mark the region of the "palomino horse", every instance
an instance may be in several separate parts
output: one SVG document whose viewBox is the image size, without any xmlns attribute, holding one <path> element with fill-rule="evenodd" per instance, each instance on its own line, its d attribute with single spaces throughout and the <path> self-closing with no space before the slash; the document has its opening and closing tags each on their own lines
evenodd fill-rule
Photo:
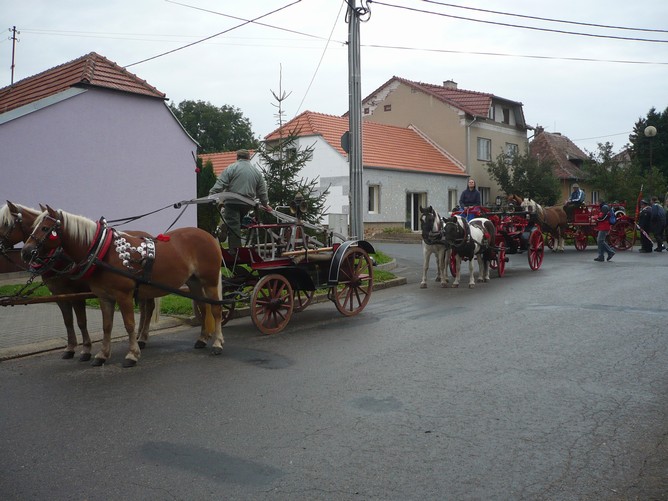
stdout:
<svg viewBox="0 0 668 501">
<path fill-rule="evenodd" d="M 542 231 L 546 232 L 554 238 L 555 244 L 553 250 L 555 252 L 564 252 L 564 235 L 568 227 L 567 215 L 562 206 L 552 206 L 544 208 L 532 199 L 526 198 L 523 199 L 516 195 L 511 195 L 508 199 L 514 203 L 519 205 L 523 210 L 536 213 Z"/>
<path fill-rule="evenodd" d="M 19 204 L 8 203 L 0 208 L 0 254 L 6 257 L 6 252 L 20 242 L 25 242 L 32 232 L 33 223 L 45 208 L 39 211 Z M 75 315 L 82 339 L 82 349 L 79 360 L 84 361 L 90 360 L 92 343 L 87 326 L 87 316 L 85 299 L 80 299 L 56 300 L 62 315 L 67 335 L 67 345 L 62 355 L 62 359 L 73 359 L 78 343 L 74 323 Z M 66 295 L 92 292 L 86 281 L 69 278 L 68 274 L 58 267 L 68 264 L 64 261 L 53 263 L 51 269 L 41 275 L 42 281 L 52 295 Z M 140 346 L 145 343 L 148 337 L 151 316 L 155 307 L 155 302 L 152 298 L 139 303 L 141 313 L 139 331 Z M 130 233 L 139 236 L 150 236 L 142 232 L 135 231 Z"/>
<path fill-rule="evenodd" d="M 441 287 L 448 287 L 447 268 L 446 263 L 448 263 L 450 258 L 450 249 L 446 244 L 443 235 L 443 220 L 435 209 L 431 206 L 424 208 L 420 207 L 421 216 L 420 219 L 422 234 L 423 264 L 423 271 L 420 288 L 427 288 L 427 273 L 432 253 L 436 257 L 437 271 L 436 281 L 441 281 Z"/>
<path fill-rule="evenodd" d="M 485 218 L 475 218 L 469 221 L 460 216 L 456 215 L 445 220 L 444 233 L 445 240 L 455 254 L 456 276 L 452 287 L 458 287 L 460 282 L 461 266 L 462 259 L 466 258 L 469 262 L 469 288 L 474 288 L 475 282 L 473 259 L 476 258 L 478 262 L 479 274 L 478 281 L 489 282 L 489 272 L 495 239 L 496 228 L 490 220 Z"/>
<path fill-rule="evenodd" d="M 222 354 L 223 340 L 221 325 L 221 299 L 222 293 L 220 267 L 223 258 L 219 244 L 212 235 L 198 228 L 180 228 L 154 238 L 133 236 L 107 227 L 104 222 L 97 222 L 62 211 L 56 211 L 47 206 L 47 210 L 36 219 L 33 232 L 22 249 L 22 258 L 32 267 L 48 264 L 53 255 L 66 255 L 78 275 L 89 283 L 92 292 L 99 298 L 103 319 L 103 336 L 102 347 L 93 360 L 93 366 L 103 365 L 111 356 L 111 335 L 115 303 L 119 305 L 129 340 L 129 349 L 123 364 L 124 368 L 135 366 L 140 356 L 140 346 L 137 340 L 133 307 L 133 298 L 140 300 L 160 297 L 178 290 L 185 283 L 192 294 L 207 305 L 205 318 L 195 348 L 204 348 L 211 335 L 215 334 L 212 350 L 214 354 Z"/>
</svg>

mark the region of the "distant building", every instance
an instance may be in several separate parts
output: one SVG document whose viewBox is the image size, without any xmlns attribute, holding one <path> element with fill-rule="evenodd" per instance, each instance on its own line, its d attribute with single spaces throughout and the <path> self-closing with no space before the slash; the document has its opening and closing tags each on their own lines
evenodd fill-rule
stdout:
<svg viewBox="0 0 668 501">
<path fill-rule="evenodd" d="M 196 198 L 196 177 L 193 157 L 198 145 L 186 132 L 165 103 L 165 94 L 130 72 L 102 56 L 92 52 L 84 56 L 20 81 L 11 86 L 0 89 L 0 163 L 4 180 L 0 186 L 0 199 L 35 207 L 42 203 L 93 219 L 104 217 L 111 220 L 157 212 L 122 226 L 122 229 L 140 229 L 156 234 L 166 231 L 180 214 L 172 208 L 173 203 Z M 195 206 L 186 209 L 174 226 L 196 226 Z"/>
<path fill-rule="evenodd" d="M 535 128 L 535 134 L 529 146 L 529 152 L 530 156 L 540 161 L 547 161 L 551 163 L 554 175 L 560 181 L 562 199 L 566 201 L 572 190 L 572 184 L 577 183 L 585 191 L 587 203 L 597 203 L 601 196 L 599 192 L 591 189 L 591 187 L 587 182 L 587 174 L 581 169 L 588 156 L 568 138 L 559 133 L 548 133 L 541 126 Z"/>
<path fill-rule="evenodd" d="M 532 128 L 526 124 L 522 103 L 497 96 L 493 94 L 460 89 L 455 81 L 448 80 L 439 85 L 416 82 L 394 76 L 362 101 L 362 119 L 402 127 L 415 126 L 435 145 L 447 151 L 465 168 L 465 172 L 474 178 L 481 192 L 483 204 L 489 204 L 500 192 L 498 185 L 491 179 L 487 170 L 487 163 L 495 160 L 501 154 L 525 153 L 527 146 L 527 131 Z"/>
<path fill-rule="evenodd" d="M 392 227 L 403 227 L 419 231 L 419 207 L 432 205 L 444 215 L 457 204 L 459 193 L 466 188 L 467 175 L 463 164 L 428 138 L 417 127 L 399 127 L 364 120 L 362 127 L 363 155 L 363 216 L 365 232 L 374 232 L 381 228 Z M 346 215 L 350 213 L 349 184 L 350 179 L 348 154 L 343 150 L 341 138 L 350 126 L 348 118 L 322 114 L 306 111 L 263 138 L 269 145 L 294 131 L 298 137 L 293 147 L 301 149 L 313 147 L 313 158 L 302 171 L 302 176 L 311 179 L 318 179 L 322 192 L 329 187 L 327 202 L 329 213 Z M 259 161 L 256 155 L 253 160 Z"/>
</svg>

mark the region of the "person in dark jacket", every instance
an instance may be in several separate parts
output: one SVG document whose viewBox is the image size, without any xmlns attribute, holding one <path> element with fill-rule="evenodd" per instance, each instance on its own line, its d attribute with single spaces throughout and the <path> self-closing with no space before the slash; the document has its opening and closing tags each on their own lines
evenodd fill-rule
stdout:
<svg viewBox="0 0 668 501">
<path fill-rule="evenodd" d="M 656 246 L 655 251 L 660 252 L 664 249 L 663 240 L 663 234 L 666 224 L 666 215 L 664 210 L 658 200 L 658 197 L 654 196 L 651 199 L 651 211 L 650 228 L 656 240 Z"/>
<path fill-rule="evenodd" d="M 651 231 L 650 227 L 651 223 L 651 206 L 647 200 L 643 199 L 640 203 L 641 208 L 638 219 L 638 225 L 642 231 L 641 232 L 641 248 L 638 252 L 645 253 L 651 253 L 653 242 L 648 236 L 649 232 Z"/>
<path fill-rule="evenodd" d="M 468 181 L 468 186 L 466 190 L 462 192 L 459 202 L 459 206 L 462 208 L 473 206 L 481 206 L 481 195 L 479 191 L 476 186 L 475 180 L 471 178 Z"/>
</svg>

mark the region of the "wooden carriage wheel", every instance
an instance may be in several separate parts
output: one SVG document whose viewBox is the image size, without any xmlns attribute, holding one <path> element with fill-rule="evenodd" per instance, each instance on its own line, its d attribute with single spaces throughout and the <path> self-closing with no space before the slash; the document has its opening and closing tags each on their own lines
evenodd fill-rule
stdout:
<svg viewBox="0 0 668 501">
<path fill-rule="evenodd" d="M 627 250 L 631 248 L 634 242 L 635 228 L 634 224 L 627 219 L 619 220 L 612 226 L 608 236 L 608 240 L 611 246 L 617 250 Z"/>
<path fill-rule="evenodd" d="M 542 232 L 535 228 L 530 234 L 529 238 L 528 257 L 528 261 L 530 268 L 534 271 L 540 268 L 542 264 L 544 255 L 544 240 Z"/>
<path fill-rule="evenodd" d="M 307 308 L 306 307 L 310 305 L 315 295 L 315 291 L 310 290 L 298 289 L 293 289 L 293 296 L 294 312 L 300 312 Z"/>
<path fill-rule="evenodd" d="M 293 290 L 289 282 L 283 275 L 277 274 L 271 274 L 263 277 L 258 281 L 253 290 L 251 302 L 251 318 L 256 327 L 264 334 L 274 334 L 283 330 L 288 323 L 292 315 L 294 307 L 294 299 Z"/>
<path fill-rule="evenodd" d="M 373 272 L 371 259 L 365 250 L 359 247 L 350 247 L 345 252 L 340 265 L 338 277 L 338 285 L 330 288 L 330 296 L 334 300 L 337 310 L 345 316 L 354 316 L 361 312 L 369 301 L 373 288 Z"/>
</svg>

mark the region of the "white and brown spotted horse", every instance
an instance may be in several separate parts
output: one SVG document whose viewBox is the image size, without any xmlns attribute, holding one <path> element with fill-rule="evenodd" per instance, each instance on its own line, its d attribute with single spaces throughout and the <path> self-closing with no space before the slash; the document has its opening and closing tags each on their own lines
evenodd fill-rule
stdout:
<svg viewBox="0 0 668 501">
<path fill-rule="evenodd" d="M 423 270 L 420 288 L 427 288 L 427 273 L 432 253 L 435 257 L 437 266 L 437 274 L 436 281 L 440 281 L 442 287 L 448 287 L 447 267 L 450 257 L 450 248 L 446 244 L 443 233 L 444 224 L 443 220 L 437 211 L 431 206 L 424 208 L 420 207 L 421 214 L 420 219 L 422 238 L 423 260 Z"/>
<path fill-rule="evenodd" d="M 475 284 L 475 279 L 473 259 L 477 259 L 479 270 L 478 282 L 486 282 L 490 280 L 489 275 L 490 264 L 495 244 L 495 225 L 487 218 L 474 218 L 470 222 L 460 216 L 456 215 L 445 220 L 444 235 L 446 242 L 455 254 L 456 274 L 452 287 L 458 287 L 460 282 L 461 266 L 462 259 L 467 259 L 469 263 L 469 288 L 473 288 Z"/>
</svg>

